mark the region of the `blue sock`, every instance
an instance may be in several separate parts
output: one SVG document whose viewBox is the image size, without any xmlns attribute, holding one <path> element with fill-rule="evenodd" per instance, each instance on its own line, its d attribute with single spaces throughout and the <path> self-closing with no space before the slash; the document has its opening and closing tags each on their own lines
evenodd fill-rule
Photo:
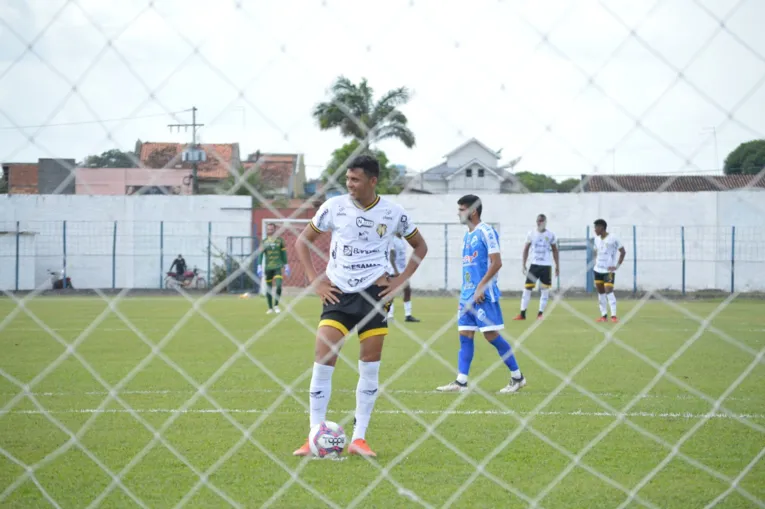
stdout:
<svg viewBox="0 0 765 509">
<path fill-rule="evenodd" d="M 468 376 L 470 367 L 474 354 L 474 341 L 470 338 L 460 335 L 460 340 L 461 346 L 458 359 L 458 374 Z"/>
<path fill-rule="evenodd" d="M 519 368 L 515 357 L 512 351 L 510 344 L 499 335 L 495 340 L 490 342 L 497 350 L 500 356 L 511 371 L 515 372 L 519 370 Z"/>
</svg>

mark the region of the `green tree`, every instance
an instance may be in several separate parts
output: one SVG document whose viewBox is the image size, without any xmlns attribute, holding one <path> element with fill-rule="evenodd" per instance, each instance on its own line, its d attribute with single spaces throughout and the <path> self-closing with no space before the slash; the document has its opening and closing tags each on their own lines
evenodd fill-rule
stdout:
<svg viewBox="0 0 765 509">
<path fill-rule="evenodd" d="M 547 190 L 558 190 L 558 182 L 553 178 L 543 174 L 527 172 L 517 172 L 515 175 L 523 185 L 527 188 L 529 192 L 543 192 Z"/>
<path fill-rule="evenodd" d="M 262 203 L 258 196 L 253 195 L 250 188 L 256 190 L 260 196 L 265 196 L 268 191 L 268 187 L 261 174 L 257 166 L 248 172 L 244 167 L 239 167 L 234 174 L 221 181 L 217 189 L 217 194 L 248 196 L 252 196 L 252 208 L 258 208 Z"/>
<path fill-rule="evenodd" d="M 0 194 L 7 194 L 8 192 L 8 183 L 4 176 L 0 175 Z"/>
<path fill-rule="evenodd" d="M 378 181 L 377 192 L 380 194 L 397 194 L 401 192 L 403 184 L 397 180 L 398 170 L 391 165 L 384 151 L 366 148 L 358 152 L 357 155 L 369 154 L 377 159 L 380 165 L 380 176 Z M 322 182 L 327 183 L 331 174 L 335 176 L 341 189 L 345 187 L 347 165 L 352 161 L 348 160 L 359 147 L 361 143 L 357 140 L 353 140 L 334 151 L 332 157 L 322 175 Z"/>
<path fill-rule="evenodd" d="M 724 162 L 724 171 L 725 175 L 742 174 L 757 175 L 765 168 L 765 139 L 760 139 L 747 142 L 741 144 L 728 155 Z"/>
<path fill-rule="evenodd" d="M 570 178 L 563 181 L 558 184 L 558 192 L 565 193 L 571 192 L 581 184 L 581 179 Z"/>
<path fill-rule="evenodd" d="M 343 137 L 350 137 L 357 140 L 368 139 L 370 144 L 387 139 L 395 139 L 400 141 L 408 148 L 414 147 L 416 142 L 415 136 L 408 126 L 408 119 L 398 108 L 408 103 L 411 95 L 407 88 L 401 87 L 386 92 L 376 101 L 373 92 L 366 79 L 362 79 L 359 84 L 355 84 L 345 77 L 340 75 L 331 87 L 333 97 L 331 101 L 318 103 L 314 108 L 313 115 L 321 130 L 339 129 Z"/>
<path fill-rule="evenodd" d="M 91 155 L 85 158 L 83 166 L 98 168 L 134 168 L 139 166 L 136 155 L 132 152 L 124 152 L 118 149 L 111 149 L 99 155 Z"/>
</svg>

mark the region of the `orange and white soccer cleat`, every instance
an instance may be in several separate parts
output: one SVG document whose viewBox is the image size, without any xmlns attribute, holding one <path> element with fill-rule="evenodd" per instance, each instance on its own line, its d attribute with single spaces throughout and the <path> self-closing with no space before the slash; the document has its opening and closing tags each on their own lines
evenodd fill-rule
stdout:
<svg viewBox="0 0 765 509">
<path fill-rule="evenodd" d="M 601 316 L 595 321 L 598 322 L 607 322 L 608 320 L 609 319 L 605 316 Z"/>
<path fill-rule="evenodd" d="M 364 439 L 356 439 L 349 445 L 348 450 L 349 455 L 357 455 L 369 457 L 377 457 L 376 453 L 373 452 Z"/>
<path fill-rule="evenodd" d="M 616 323 L 620 322 L 619 321 L 618 317 L 614 316 L 611 317 L 611 322 Z"/>
<path fill-rule="evenodd" d="M 312 452 L 308 441 L 306 441 L 304 445 L 298 449 L 293 452 L 293 456 L 308 456 L 312 455 Z"/>
</svg>

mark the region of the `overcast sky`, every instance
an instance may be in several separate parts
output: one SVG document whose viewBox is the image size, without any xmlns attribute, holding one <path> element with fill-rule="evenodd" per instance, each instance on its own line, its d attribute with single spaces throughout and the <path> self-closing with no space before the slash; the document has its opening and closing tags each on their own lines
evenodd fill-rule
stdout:
<svg viewBox="0 0 765 509">
<path fill-rule="evenodd" d="M 192 121 L 190 113 L 169 114 L 197 107 L 202 142 L 239 142 L 242 152 L 304 152 L 310 177 L 317 174 L 343 140 L 336 132 L 320 132 L 310 115 L 314 104 L 326 98 L 326 90 L 337 75 L 368 79 L 378 94 L 393 87 L 408 86 L 415 92 L 411 103 L 403 108 L 418 139 L 412 151 L 396 143 L 381 143 L 392 161 L 420 171 L 441 163 L 443 155 L 473 136 L 502 153 L 504 162 L 522 155 L 518 170 L 542 172 L 560 179 L 585 173 L 642 173 L 713 172 L 738 143 L 765 136 L 765 5 L 764 0 L 378 0 L 238 0 L 121 0 L 2 0 L 0 12 L 0 160 L 33 161 L 40 157 L 81 158 L 114 147 L 132 149 L 136 140 L 187 142 L 191 133 L 170 133 L 167 123 Z M 713 126 L 716 130 L 719 155 L 716 160 Z"/>
</svg>

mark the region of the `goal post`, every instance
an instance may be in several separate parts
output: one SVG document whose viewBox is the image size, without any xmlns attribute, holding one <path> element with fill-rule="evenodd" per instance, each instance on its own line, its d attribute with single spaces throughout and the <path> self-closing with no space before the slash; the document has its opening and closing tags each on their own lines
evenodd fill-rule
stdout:
<svg viewBox="0 0 765 509">
<path fill-rule="evenodd" d="M 271 218 L 262 219 L 261 239 L 265 239 L 267 235 L 267 226 L 273 223 L 276 227 L 275 235 L 284 239 L 287 250 L 287 257 L 291 272 L 289 276 L 283 273 L 283 288 L 305 288 L 309 282 L 297 256 L 296 243 L 300 234 L 309 223 L 311 219 Z M 318 273 L 325 271 L 329 255 L 330 243 L 330 234 L 321 236 L 310 250 L 313 263 Z M 261 293 L 265 296 L 265 281 L 263 280 L 261 286 Z"/>
</svg>

